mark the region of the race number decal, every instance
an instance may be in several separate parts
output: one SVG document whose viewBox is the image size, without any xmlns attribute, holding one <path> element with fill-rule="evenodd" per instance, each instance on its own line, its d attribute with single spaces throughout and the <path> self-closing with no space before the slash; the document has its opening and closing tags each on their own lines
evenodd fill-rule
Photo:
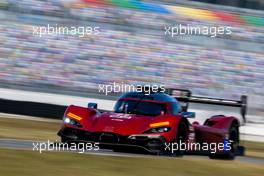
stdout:
<svg viewBox="0 0 264 176">
<path fill-rule="evenodd" d="M 118 118 L 127 119 L 131 119 L 132 118 L 130 114 L 114 114 L 110 115 L 110 118 Z"/>
</svg>

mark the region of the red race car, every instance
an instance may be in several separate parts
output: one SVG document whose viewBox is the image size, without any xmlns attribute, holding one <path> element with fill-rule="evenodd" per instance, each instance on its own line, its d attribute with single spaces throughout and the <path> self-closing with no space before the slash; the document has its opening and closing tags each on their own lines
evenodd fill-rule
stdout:
<svg viewBox="0 0 264 176">
<path fill-rule="evenodd" d="M 209 118 L 201 125 L 197 122 L 190 123 L 188 118 L 195 118 L 195 112 L 188 112 L 189 103 L 209 104 L 227 106 L 240 107 L 242 116 L 245 122 L 246 109 L 247 107 L 247 96 L 241 96 L 241 100 L 237 101 L 233 100 L 222 99 L 192 96 L 190 90 L 174 89 L 167 89 L 166 93 L 158 91 L 147 94 L 143 92 L 131 92 L 125 93 L 118 99 L 113 112 L 100 112 L 97 108 L 97 103 L 89 103 L 87 107 L 82 107 L 70 105 L 64 114 L 62 127 L 58 133 L 62 142 L 70 143 L 71 142 L 82 142 L 97 143 L 102 148 L 109 148 L 115 151 L 145 151 L 159 154 L 181 156 L 184 154 L 203 154 L 208 155 L 212 158 L 218 158 L 233 159 L 235 155 L 243 153 L 243 147 L 239 146 L 239 129 L 240 123 L 238 118 L 232 116 L 216 115 Z"/>
</svg>

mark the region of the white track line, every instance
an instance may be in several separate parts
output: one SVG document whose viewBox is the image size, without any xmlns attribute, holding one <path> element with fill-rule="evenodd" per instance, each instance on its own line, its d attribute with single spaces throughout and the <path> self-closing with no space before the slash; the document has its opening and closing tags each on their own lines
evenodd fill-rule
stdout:
<svg viewBox="0 0 264 176">
<path fill-rule="evenodd" d="M 4 113 L 0 113 L 0 118 L 15 119 L 31 120 L 34 121 L 49 122 L 61 122 L 61 120 L 53 119 L 44 118 L 38 117 L 29 116 L 21 115 L 10 114 Z"/>
<path fill-rule="evenodd" d="M 0 98 L 9 100 L 22 101 L 45 103 L 58 105 L 62 105 L 67 106 L 72 104 L 85 107 L 87 106 L 88 102 L 93 102 L 98 103 L 98 109 L 110 110 L 114 110 L 113 109 L 115 102 L 115 101 L 99 99 L 89 98 L 74 96 L 67 95 L 55 94 L 39 92 L 31 92 L 27 91 L 10 89 L 6 89 L 0 88 Z"/>
</svg>

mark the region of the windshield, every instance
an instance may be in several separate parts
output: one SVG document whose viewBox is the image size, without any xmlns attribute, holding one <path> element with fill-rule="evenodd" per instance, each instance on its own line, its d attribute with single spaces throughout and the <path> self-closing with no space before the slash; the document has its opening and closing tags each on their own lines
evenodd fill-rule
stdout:
<svg viewBox="0 0 264 176">
<path fill-rule="evenodd" d="M 119 100 L 115 106 L 115 111 L 116 113 L 135 114 L 151 116 L 156 116 L 165 114 L 166 110 L 166 106 L 163 104 L 152 102 L 148 102 L 136 100 Z"/>
</svg>

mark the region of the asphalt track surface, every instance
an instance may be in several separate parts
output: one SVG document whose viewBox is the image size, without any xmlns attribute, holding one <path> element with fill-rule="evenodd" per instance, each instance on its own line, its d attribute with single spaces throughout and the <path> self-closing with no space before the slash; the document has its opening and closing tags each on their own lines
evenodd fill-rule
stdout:
<svg viewBox="0 0 264 176">
<path fill-rule="evenodd" d="M 19 140 L 17 139 L 0 139 L 0 148 L 15 149 L 31 150 L 33 151 L 41 154 L 39 150 L 34 149 L 34 147 L 33 143 L 42 142 L 48 143 L 44 141 Z M 111 150 L 99 149 L 101 150 L 95 151 L 86 151 L 83 153 L 81 154 L 90 154 L 107 156 L 111 156 L 128 157 L 168 157 L 166 156 L 156 156 L 143 154 L 125 153 L 114 152 Z M 264 159 L 260 158 L 251 157 L 245 156 L 240 156 L 236 157 L 236 160 L 243 162 L 255 164 L 264 164 Z M 207 156 L 198 156 L 190 155 L 186 155 L 183 157 L 194 158 L 207 158 Z M 49 151 L 44 151 L 43 149 L 42 153 L 45 152 L 51 152 Z M 60 151 L 63 152 L 71 152 L 69 151 Z M 169 157 L 167 158 L 171 158 L 173 157 Z"/>
</svg>

